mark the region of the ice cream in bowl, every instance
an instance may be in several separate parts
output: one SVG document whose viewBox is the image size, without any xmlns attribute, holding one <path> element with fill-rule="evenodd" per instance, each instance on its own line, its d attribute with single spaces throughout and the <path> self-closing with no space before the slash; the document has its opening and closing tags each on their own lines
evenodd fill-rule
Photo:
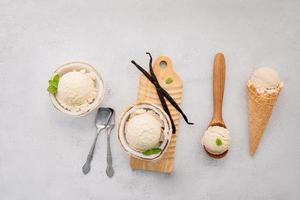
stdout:
<svg viewBox="0 0 300 200">
<path fill-rule="evenodd" d="M 82 116 L 86 115 L 99 107 L 103 99 L 104 95 L 104 84 L 101 75 L 90 65 L 86 63 L 80 62 L 71 62 L 63 65 L 56 70 L 49 81 L 48 91 L 50 95 L 50 98 L 55 108 L 64 113 L 73 116 Z"/>
<path fill-rule="evenodd" d="M 172 132 L 171 123 L 169 118 L 167 114 L 159 107 L 153 104 L 145 103 L 140 103 L 129 107 L 123 113 L 120 118 L 118 129 L 118 138 L 122 146 L 127 153 L 132 156 L 139 159 L 146 160 L 156 160 L 162 157 L 167 148 L 170 143 Z"/>
</svg>

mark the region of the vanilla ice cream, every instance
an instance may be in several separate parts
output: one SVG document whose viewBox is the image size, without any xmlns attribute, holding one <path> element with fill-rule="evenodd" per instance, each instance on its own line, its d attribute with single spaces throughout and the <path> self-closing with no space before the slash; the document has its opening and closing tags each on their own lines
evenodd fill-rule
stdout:
<svg viewBox="0 0 300 200">
<path fill-rule="evenodd" d="M 202 144 L 208 152 L 215 155 L 219 155 L 225 152 L 229 149 L 231 142 L 230 131 L 229 133 L 228 129 L 218 126 L 212 126 L 207 129 L 202 139 Z"/>
<path fill-rule="evenodd" d="M 97 95 L 97 90 L 95 82 L 96 78 L 94 74 L 83 69 L 79 71 L 73 71 L 63 74 L 60 78 L 59 84 L 58 85 L 56 97 L 61 106 L 68 110 L 73 112 L 77 112 L 81 111 L 89 106 L 95 99 Z"/>
<path fill-rule="evenodd" d="M 143 151 L 154 148 L 159 146 L 160 139 L 162 134 L 162 122 L 157 114 L 150 110 L 141 109 L 137 109 L 134 113 L 132 113 L 126 124 L 125 132 L 125 136 L 128 143 L 131 147 L 138 151 Z"/>
<path fill-rule="evenodd" d="M 254 71 L 249 81 L 249 84 L 253 84 L 255 87 L 258 93 L 271 93 L 277 90 L 277 88 L 281 86 L 282 84 L 280 81 L 278 74 L 276 71 L 270 68 L 266 67 L 261 67 Z"/>
</svg>

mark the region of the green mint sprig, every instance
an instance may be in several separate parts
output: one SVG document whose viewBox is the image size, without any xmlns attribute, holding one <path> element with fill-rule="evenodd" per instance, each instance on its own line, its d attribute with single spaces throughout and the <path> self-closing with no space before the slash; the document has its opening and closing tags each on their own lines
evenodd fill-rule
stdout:
<svg viewBox="0 0 300 200">
<path fill-rule="evenodd" d="M 48 81 L 49 85 L 47 89 L 48 92 L 54 95 L 56 95 L 59 81 L 60 78 L 58 74 L 56 74 L 52 79 Z"/>
<path fill-rule="evenodd" d="M 151 148 L 153 149 L 149 149 L 141 153 L 144 154 L 142 155 L 149 156 L 155 154 L 157 154 L 161 152 L 161 149 L 159 148 Z"/>
<path fill-rule="evenodd" d="M 217 146 L 221 146 L 223 143 L 221 139 L 217 138 L 216 140 L 216 144 Z"/>
<path fill-rule="evenodd" d="M 165 81 L 166 84 L 171 84 L 173 81 L 174 80 L 170 77 L 168 77 Z"/>
</svg>

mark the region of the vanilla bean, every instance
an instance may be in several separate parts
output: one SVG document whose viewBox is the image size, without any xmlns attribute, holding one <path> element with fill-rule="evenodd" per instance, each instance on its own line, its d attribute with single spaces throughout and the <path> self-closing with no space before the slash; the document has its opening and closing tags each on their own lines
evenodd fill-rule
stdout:
<svg viewBox="0 0 300 200">
<path fill-rule="evenodd" d="M 158 88 L 160 87 L 156 87 L 156 90 L 158 95 L 163 108 L 165 112 L 166 112 L 170 119 L 172 127 L 172 131 L 174 135 L 176 132 L 176 127 L 173 119 L 166 102 L 162 93 L 160 89 Z M 148 54 L 150 58 L 149 62 L 149 66 L 151 77 L 152 75 L 153 80 L 156 84 L 160 86 L 156 76 L 153 70 L 152 65 L 152 58 L 151 54 L 147 52 L 146 54 Z"/>
<path fill-rule="evenodd" d="M 161 90 L 164 96 L 173 106 L 183 117 L 186 123 L 190 125 L 194 125 L 194 123 L 190 122 L 189 122 L 187 117 L 175 101 L 169 94 L 169 93 L 162 88 L 161 89 Z"/>
<path fill-rule="evenodd" d="M 135 65 L 135 67 L 139 69 L 151 83 L 155 85 L 156 88 L 156 85 L 153 79 L 150 74 L 147 74 L 149 73 L 145 70 L 133 60 L 130 62 Z"/>
<path fill-rule="evenodd" d="M 162 92 L 164 96 L 173 106 L 183 117 L 186 123 L 190 125 L 193 125 L 194 123 L 189 122 L 187 117 L 175 101 L 168 93 L 166 90 L 165 90 L 158 84 L 154 81 L 152 76 L 148 74 L 148 72 L 146 71 L 133 60 L 130 62 L 135 65 L 146 77 L 152 84 Z"/>
</svg>

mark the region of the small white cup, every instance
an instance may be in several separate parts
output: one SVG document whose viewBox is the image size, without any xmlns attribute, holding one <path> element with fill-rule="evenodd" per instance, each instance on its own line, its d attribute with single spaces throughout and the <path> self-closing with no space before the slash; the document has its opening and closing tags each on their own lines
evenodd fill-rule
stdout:
<svg viewBox="0 0 300 200">
<path fill-rule="evenodd" d="M 97 72 L 95 68 L 88 64 L 83 62 L 69 62 L 59 67 L 54 73 L 54 75 L 57 74 L 61 77 L 62 76 L 67 73 L 75 70 L 79 71 L 84 68 L 87 72 L 91 72 L 96 75 L 94 76 L 96 77 L 95 82 L 97 90 L 97 95 L 94 101 L 89 106 L 82 110 L 77 112 L 70 111 L 65 109 L 59 102 L 53 94 L 50 94 L 50 98 L 53 105 L 56 109 L 63 113 L 67 114 L 71 116 L 79 117 L 84 116 L 88 114 L 94 110 L 99 108 L 103 100 L 105 92 L 105 88 L 103 80 L 100 74 L 100 73 Z"/>
</svg>

